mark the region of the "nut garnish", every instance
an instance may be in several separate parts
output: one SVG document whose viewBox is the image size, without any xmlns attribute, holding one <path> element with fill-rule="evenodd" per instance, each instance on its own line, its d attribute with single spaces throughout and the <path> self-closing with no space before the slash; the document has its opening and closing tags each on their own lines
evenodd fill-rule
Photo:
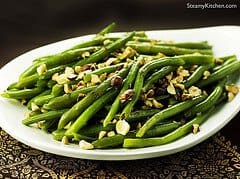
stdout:
<svg viewBox="0 0 240 179">
<path fill-rule="evenodd" d="M 83 52 L 81 56 L 83 57 L 81 58 L 89 57 L 90 55 L 91 54 L 87 51 L 86 51 L 84 52 Z"/>
<path fill-rule="evenodd" d="M 92 74 L 91 75 L 91 83 L 95 84 L 100 83 L 101 83 L 101 81 L 98 75 Z"/>
<path fill-rule="evenodd" d="M 231 93 L 236 94 L 239 92 L 239 88 L 237 86 L 231 85 L 227 85 L 226 87 L 225 85 L 225 89 L 229 92 L 233 92 Z"/>
<path fill-rule="evenodd" d="M 119 76 L 114 76 L 113 78 L 112 76 L 111 82 L 111 86 L 117 87 L 121 87 L 123 82 L 123 79 Z"/>
<path fill-rule="evenodd" d="M 173 77 L 173 73 L 172 72 L 170 73 L 167 75 L 166 74 L 166 79 L 170 82 L 171 81 Z"/>
<path fill-rule="evenodd" d="M 105 135 L 106 137 L 107 132 L 105 131 L 100 131 L 98 137 L 98 139 L 102 139 Z"/>
<path fill-rule="evenodd" d="M 57 79 L 59 75 L 58 73 L 54 73 L 52 76 L 52 80 L 55 81 L 57 81 Z"/>
<path fill-rule="evenodd" d="M 110 57 L 112 58 L 109 58 L 106 62 L 106 66 L 110 66 L 111 64 L 115 64 L 116 63 L 118 59 L 116 58 Z"/>
<path fill-rule="evenodd" d="M 232 101 L 233 100 L 235 96 L 232 92 L 228 92 L 228 102 Z"/>
<path fill-rule="evenodd" d="M 72 91 L 71 86 L 68 84 L 64 84 L 64 92 L 67 93 L 71 93 Z"/>
<path fill-rule="evenodd" d="M 80 149 L 87 150 L 93 149 L 94 147 L 92 144 L 84 140 L 80 140 L 79 145 Z"/>
<path fill-rule="evenodd" d="M 189 94 L 193 96 L 194 97 L 198 96 L 202 94 L 202 90 L 195 86 L 191 86 L 188 90 Z"/>
<path fill-rule="evenodd" d="M 47 71 L 47 67 L 46 64 L 41 64 L 37 69 L 37 73 L 40 75 Z"/>
<path fill-rule="evenodd" d="M 158 109 L 162 108 L 163 106 L 163 104 L 162 104 L 156 100 L 154 98 L 152 101 L 153 106 Z"/>
<path fill-rule="evenodd" d="M 182 90 L 186 89 L 185 88 L 184 84 L 178 83 L 174 85 L 176 87 L 181 89 Z"/>
<path fill-rule="evenodd" d="M 31 105 L 31 110 L 34 111 L 39 111 L 40 110 L 39 106 L 32 102 Z"/>
<path fill-rule="evenodd" d="M 195 134 L 200 131 L 200 127 L 199 124 L 193 124 L 193 134 Z"/>
<path fill-rule="evenodd" d="M 223 63 L 223 60 L 219 59 L 221 58 L 216 58 L 215 60 L 215 64 L 220 65 Z"/>
<path fill-rule="evenodd" d="M 183 77 L 187 77 L 191 75 L 190 74 L 189 71 L 183 68 L 183 66 L 179 66 L 177 70 L 177 74 Z"/>
<path fill-rule="evenodd" d="M 167 87 L 167 92 L 170 94 L 175 95 L 176 93 L 176 92 L 175 88 L 171 82 L 170 82 L 168 86 Z"/>
<path fill-rule="evenodd" d="M 111 131 L 107 133 L 107 136 L 110 137 L 116 135 L 114 131 Z"/>
<path fill-rule="evenodd" d="M 67 74 L 63 74 L 59 75 L 56 79 L 57 83 L 59 84 L 63 84 L 69 81 L 69 80 L 66 75 Z"/>
<path fill-rule="evenodd" d="M 134 90 L 133 89 L 129 89 L 127 90 L 120 95 L 120 102 L 123 103 L 127 101 L 130 101 L 131 100 L 133 95 L 134 95 Z"/>
<path fill-rule="evenodd" d="M 124 120 L 119 120 L 116 124 L 116 131 L 118 134 L 125 135 L 129 132 L 130 128 L 130 126 L 128 122 Z"/>
<path fill-rule="evenodd" d="M 132 56 L 136 54 L 136 51 L 130 47 L 127 47 L 120 56 L 119 58 L 122 59 L 124 59 Z"/>
<path fill-rule="evenodd" d="M 63 136 L 62 140 L 61 140 L 64 145 L 67 145 L 69 143 L 68 138 L 67 136 Z"/>
<path fill-rule="evenodd" d="M 206 71 L 204 71 L 203 75 L 203 79 L 207 79 L 211 74 L 207 69 Z"/>
</svg>

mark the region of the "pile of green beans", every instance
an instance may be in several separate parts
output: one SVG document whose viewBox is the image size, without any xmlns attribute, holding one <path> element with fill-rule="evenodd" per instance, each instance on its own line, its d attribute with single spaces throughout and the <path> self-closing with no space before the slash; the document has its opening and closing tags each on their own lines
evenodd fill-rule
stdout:
<svg viewBox="0 0 240 179">
<path fill-rule="evenodd" d="M 1 95 L 6 98 L 10 98 L 18 100 L 30 110 L 21 122 L 28 126 L 40 128 L 46 132 L 51 133 L 54 139 L 61 141 L 65 144 L 78 142 L 81 149 L 130 148 L 140 148 L 166 144 L 192 133 L 196 134 L 199 126 L 211 116 L 216 106 L 231 101 L 238 92 L 234 79 L 239 75 L 240 63 L 235 55 L 231 55 L 217 58 L 213 56 L 212 46 L 207 41 L 195 42 L 181 42 L 165 41 L 149 38 L 143 31 L 129 32 L 122 36 L 112 38 L 111 33 L 116 25 L 112 23 L 100 31 L 92 39 L 80 43 L 62 52 L 34 59 L 32 65 L 20 75 L 18 81 L 11 84 Z"/>
</svg>

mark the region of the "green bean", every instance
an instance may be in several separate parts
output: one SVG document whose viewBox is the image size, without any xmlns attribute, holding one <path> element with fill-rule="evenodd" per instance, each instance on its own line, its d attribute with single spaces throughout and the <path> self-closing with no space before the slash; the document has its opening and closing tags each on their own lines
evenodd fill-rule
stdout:
<svg viewBox="0 0 240 179">
<path fill-rule="evenodd" d="M 60 129 L 56 130 L 51 133 L 53 137 L 54 140 L 61 141 L 64 135 L 65 135 L 65 131 L 67 131 L 65 129 L 61 129 L 59 130 Z"/>
<path fill-rule="evenodd" d="M 73 135 L 73 141 L 81 141 L 79 140 L 93 141 L 97 139 L 92 137 L 81 135 L 83 134 L 76 133 L 71 134 Z"/>
<path fill-rule="evenodd" d="M 45 109 L 52 110 L 58 110 L 66 108 L 69 108 L 73 106 L 77 101 L 79 94 L 86 94 L 91 91 L 95 89 L 97 87 L 95 86 L 88 86 L 90 87 L 86 87 L 79 89 L 78 89 L 74 91 L 69 94 L 64 94 L 64 95 L 53 98 L 46 104 L 43 105 L 44 110 Z"/>
<path fill-rule="evenodd" d="M 143 137 L 145 138 L 154 137 L 161 136 L 169 133 L 173 131 L 181 126 L 181 122 L 178 122 L 175 121 L 168 123 L 154 126 L 154 127 L 147 131 Z"/>
<path fill-rule="evenodd" d="M 24 125 L 28 125 L 42 121 L 46 121 L 53 120 L 57 118 L 60 118 L 61 117 L 63 113 L 67 111 L 66 109 L 62 110 L 56 111 L 51 111 L 37 115 L 24 119 L 22 122 Z"/>
<path fill-rule="evenodd" d="M 71 121 L 75 120 L 85 109 L 89 107 L 92 103 L 106 92 L 109 87 L 111 87 L 111 79 L 116 76 L 119 76 L 123 78 L 127 75 L 128 71 L 128 68 L 124 68 L 117 73 L 117 74 L 101 83 L 97 88 L 86 95 L 82 100 L 77 103 L 67 112 L 63 114 L 60 120 L 58 125 L 58 129 L 60 129 L 64 127 L 65 125 Z"/>
<path fill-rule="evenodd" d="M 38 80 L 39 79 L 39 75 L 38 74 L 34 74 L 30 76 L 28 76 L 18 81 L 16 85 L 13 87 L 20 89 L 26 88 L 30 88 L 34 87 L 34 86 Z"/>
<path fill-rule="evenodd" d="M 57 82 L 53 80 L 49 80 L 47 84 L 48 89 L 49 88 L 52 88 L 56 83 L 57 85 Z"/>
<path fill-rule="evenodd" d="M 188 54 L 199 53 L 209 55 L 213 54 L 211 49 L 191 49 L 183 48 L 172 46 L 153 45 L 150 43 L 132 43 L 130 42 L 125 45 L 128 46 L 136 50 L 137 52 L 145 54 L 155 54 L 159 53 L 159 52 L 164 54 L 167 55 L 171 56 L 176 55 L 181 55 Z"/>
<path fill-rule="evenodd" d="M 229 56 L 219 57 L 219 59 L 225 61 L 231 58 L 237 58 L 237 56 L 235 55 L 227 55 Z"/>
<path fill-rule="evenodd" d="M 124 148 L 137 148 L 154 146 L 166 144 L 172 142 L 185 136 L 191 132 L 192 130 L 193 124 L 202 124 L 213 112 L 213 108 L 206 112 L 196 117 L 192 120 L 182 126 L 170 133 L 162 137 L 149 138 L 135 139 L 125 139 L 123 145 Z"/>
<path fill-rule="evenodd" d="M 5 92 L 0 95 L 4 97 L 7 98 L 11 98 L 20 100 L 23 99 L 30 99 L 39 94 L 44 90 L 41 88 L 34 88 L 32 89 L 24 89 L 15 91 L 9 90 L 3 91 Z"/>
<path fill-rule="evenodd" d="M 92 142 L 92 143 L 95 149 L 96 148 L 109 148 L 121 146 L 123 142 L 125 137 L 122 135 L 118 134 L 110 137 L 105 137 Z"/>
<path fill-rule="evenodd" d="M 237 58 L 236 57 L 232 57 L 232 58 L 227 59 L 223 62 L 224 63 L 213 68 L 213 70 L 214 72 L 218 70 L 224 66 L 236 61 L 237 61 Z"/>
<path fill-rule="evenodd" d="M 125 120 L 129 122 L 141 121 L 148 118 L 161 111 L 161 109 L 151 109 L 147 110 L 138 110 L 130 113 L 128 117 Z"/>
<path fill-rule="evenodd" d="M 176 67 L 172 66 L 167 66 L 165 67 L 164 67 L 158 71 L 154 73 L 147 79 L 145 85 L 144 83 L 143 92 L 146 92 L 153 84 L 154 83 L 158 80 L 166 75 L 176 69 Z"/>
<path fill-rule="evenodd" d="M 119 94 L 113 103 L 105 119 L 104 118 L 103 126 L 106 126 L 111 122 L 115 115 L 118 111 L 120 107 L 121 103 L 120 98 L 123 93 L 128 89 L 131 88 L 132 84 L 133 84 L 136 77 L 141 64 L 141 59 L 132 65 L 132 66 L 127 77 L 121 90 Z"/>
<path fill-rule="evenodd" d="M 131 39 L 134 35 L 135 33 L 133 32 L 131 33 L 120 39 L 119 39 L 112 43 L 104 47 L 103 47 L 99 50 L 94 53 L 87 58 L 78 62 L 75 66 L 81 66 L 85 64 L 94 63 L 99 61 L 105 58 L 112 52 L 115 50 L 120 48 L 124 46 L 127 41 Z"/>
<path fill-rule="evenodd" d="M 117 95 L 118 91 L 119 90 L 113 89 L 111 90 L 102 96 L 98 99 L 82 113 L 70 127 L 66 132 L 66 135 L 70 135 L 70 134 L 78 132 L 82 127 L 86 126 L 89 120 L 105 105 Z"/>
<path fill-rule="evenodd" d="M 195 114 L 204 112 L 208 110 L 217 103 L 217 102 L 222 95 L 223 93 L 223 89 L 226 82 L 226 79 L 218 83 L 217 87 L 212 91 L 212 92 L 205 100 L 194 106 L 184 114 L 186 118 L 187 116 L 188 118 L 194 116 Z"/>
<path fill-rule="evenodd" d="M 95 124 L 97 125 L 93 125 L 84 127 L 77 132 L 82 135 L 94 137 L 98 137 L 100 131 L 111 131 L 115 129 L 115 124 L 110 124 L 104 127 L 102 124 Z"/>
<path fill-rule="evenodd" d="M 53 130 L 55 129 L 53 128 L 57 128 L 57 123 L 59 119 L 60 118 L 54 118 L 56 119 L 45 121 L 45 122 L 40 124 L 40 128 L 44 131 L 48 132 L 50 129 Z"/>
<path fill-rule="evenodd" d="M 193 49 L 211 49 L 212 47 L 213 46 L 209 45 L 207 41 L 195 42 L 167 42 L 159 40 L 152 39 L 141 37 L 134 37 L 133 40 L 139 42 L 150 42 L 151 44 L 165 46 L 172 46 L 184 48 Z M 131 43 L 133 42 L 131 41 L 130 41 Z"/>
<path fill-rule="evenodd" d="M 62 84 L 56 84 L 52 87 L 52 91 L 51 94 L 55 97 L 59 96 L 64 94 L 64 88 Z"/>
<path fill-rule="evenodd" d="M 203 75 L 203 73 L 207 70 L 211 69 L 214 65 L 215 64 L 210 64 L 206 65 L 203 65 L 198 67 L 191 75 L 191 76 L 186 79 L 183 84 L 184 84 L 185 88 L 187 88 L 191 86 L 201 79 Z"/>
<path fill-rule="evenodd" d="M 136 135 L 138 137 L 143 137 L 145 133 L 157 123 L 163 121 L 168 118 L 180 113 L 181 112 L 186 110 L 199 103 L 205 99 L 207 97 L 205 96 L 198 96 L 200 97 L 196 97 L 190 100 L 184 101 L 172 106 L 165 109 L 164 109 L 150 118 L 139 130 Z"/>
<path fill-rule="evenodd" d="M 197 85 L 199 87 L 203 87 L 210 84 L 215 82 L 219 80 L 236 71 L 240 69 L 240 63 L 239 61 L 235 61 L 237 62 L 234 62 L 222 67 L 222 68 L 217 71 L 213 73 L 206 79 L 202 79 Z"/>
<path fill-rule="evenodd" d="M 51 78 L 53 74 L 64 71 L 67 66 L 71 66 L 75 63 L 69 63 L 71 64 L 63 65 L 62 65 L 49 69 L 45 72 L 39 76 L 39 79 L 50 79 Z"/>
<path fill-rule="evenodd" d="M 47 95 L 49 95 L 51 92 L 51 90 L 49 89 L 44 91 L 38 95 L 34 97 L 30 100 L 28 101 L 27 106 L 28 109 L 31 110 L 31 103 L 35 101 L 33 100 L 35 100 L 40 97 Z"/>
<path fill-rule="evenodd" d="M 114 22 L 110 24 L 99 32 L 98 32 L 96 36 L 101 36 L 106 35 L 106 34 L 111 32 L 116 26 L 116 23 Z"/>
<path fill-rule="evenodd" d="M 122 67 L 125 63 L 120 63 L 118 64 L 109 66 L 95 70 L 86 74 L 83 78 L 84 82 L 88 82 L 91 81 L 91 75 L 95 74 L 96 75 L 100 75 L 104 73 L 110 73 L 114 72 Z"/>
<path fill-rule="evenodd" d="M 61 65 L 64 65 L 72 62 L 77 61 L 80 59 L 82 54 L 87 51 L 89 52 L 93 52 L 99 49 L 99 47 L 96 47 L 94 46 L 92 47 L 83 48 L 79 49 L 71 50 L 53 55 L 47 56 L 48 57 L 43 57 L 36 62 L 22 73 L 19 78 L 20 80 L 35 73 L 36 73 L 36 69 L 42 64 L 46 64 L 47 68 L 54 67 Z"/>
</svg>

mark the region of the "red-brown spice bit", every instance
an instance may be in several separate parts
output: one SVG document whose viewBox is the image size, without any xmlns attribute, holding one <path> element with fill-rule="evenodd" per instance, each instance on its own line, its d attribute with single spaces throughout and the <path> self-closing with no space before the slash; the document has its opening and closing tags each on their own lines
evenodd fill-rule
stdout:
<svg viewBox="0 0 240 179">
<path fill-rule="evenodd" d="M 131 100 L 133 95 L 134 95 L 134 90 L 133 89 L 129 89 L 127 90 L 122 94 L 120 96 L 120 102 L 123 103 L 127 101 L 130 101 Z"/>
<path fill-rule="evenodd" d="M 111 86 L 117 87 L 121 87 L 123 83 L 123 79 L 119 76 L 114 76 L 113 78 L 112 76 L 111 82 Z"/>
</svg>

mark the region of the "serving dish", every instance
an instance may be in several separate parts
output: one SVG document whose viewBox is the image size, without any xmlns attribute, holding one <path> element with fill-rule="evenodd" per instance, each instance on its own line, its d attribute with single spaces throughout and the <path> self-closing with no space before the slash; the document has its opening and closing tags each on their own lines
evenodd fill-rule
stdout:
<svg viewBox="0 0 240 179">
<path fill-rule="evenodd" d="M 127 160 L 148 158 L 167 155 L 181 151 L 191 147 L 201 142 L 214 134 L 224 126 L 237 114 L 240 109 L 240 105 L 238 103 L 240 97 L 238 94 L 233 101 L 221 107 L 201 126 L 201 130 L 196 134 L 190 134 L 174 142 L 160 146 L 137 149 L 106 149 L 102 150 L 98 149 L 90 150 L 82 150 L 76 145 L 72 144 L 68 145 L 64 145 L 60 142 L 53 140 L 50 134 L 45 133 L 35 128 L 31 128 L 24 126 L 21 122 L 27 109 L 18 102 L 17 101 L 0 98 L 0 125 L 5 131 L 18 140 L 23 143 L 37 149 L 51 153 L 70 157 L 100 160 Z M 213 47 L 214 56 L 222 56 L 236 54 L 239 59 L 240 55 L 240 27 L 234 26 L 219 26 L 217 27 L 213 27 L 190 29 L 167 30 L 151 31 L 146 32 L 150 38 L 165 40 L 173 40 L 177 42 L 186 41 L 200 41 L 207 40 Z M 93 37 L 92 35 L 85 36 L 69 39 L 41 47 L 26 53 L 16 58 L 0 69 L 0 82 L 1 80 L 0 92 L 4 91 L 11 82 L 16 81 L 21 72 L 28 67 L 35 58 L 60 52 L 83 41 L 87 40 Z M 120 35 L 123 33 L 114 33 L 112 35 Z M 236 82 L 239 86 L 240 81 Z"/>
</svg>

